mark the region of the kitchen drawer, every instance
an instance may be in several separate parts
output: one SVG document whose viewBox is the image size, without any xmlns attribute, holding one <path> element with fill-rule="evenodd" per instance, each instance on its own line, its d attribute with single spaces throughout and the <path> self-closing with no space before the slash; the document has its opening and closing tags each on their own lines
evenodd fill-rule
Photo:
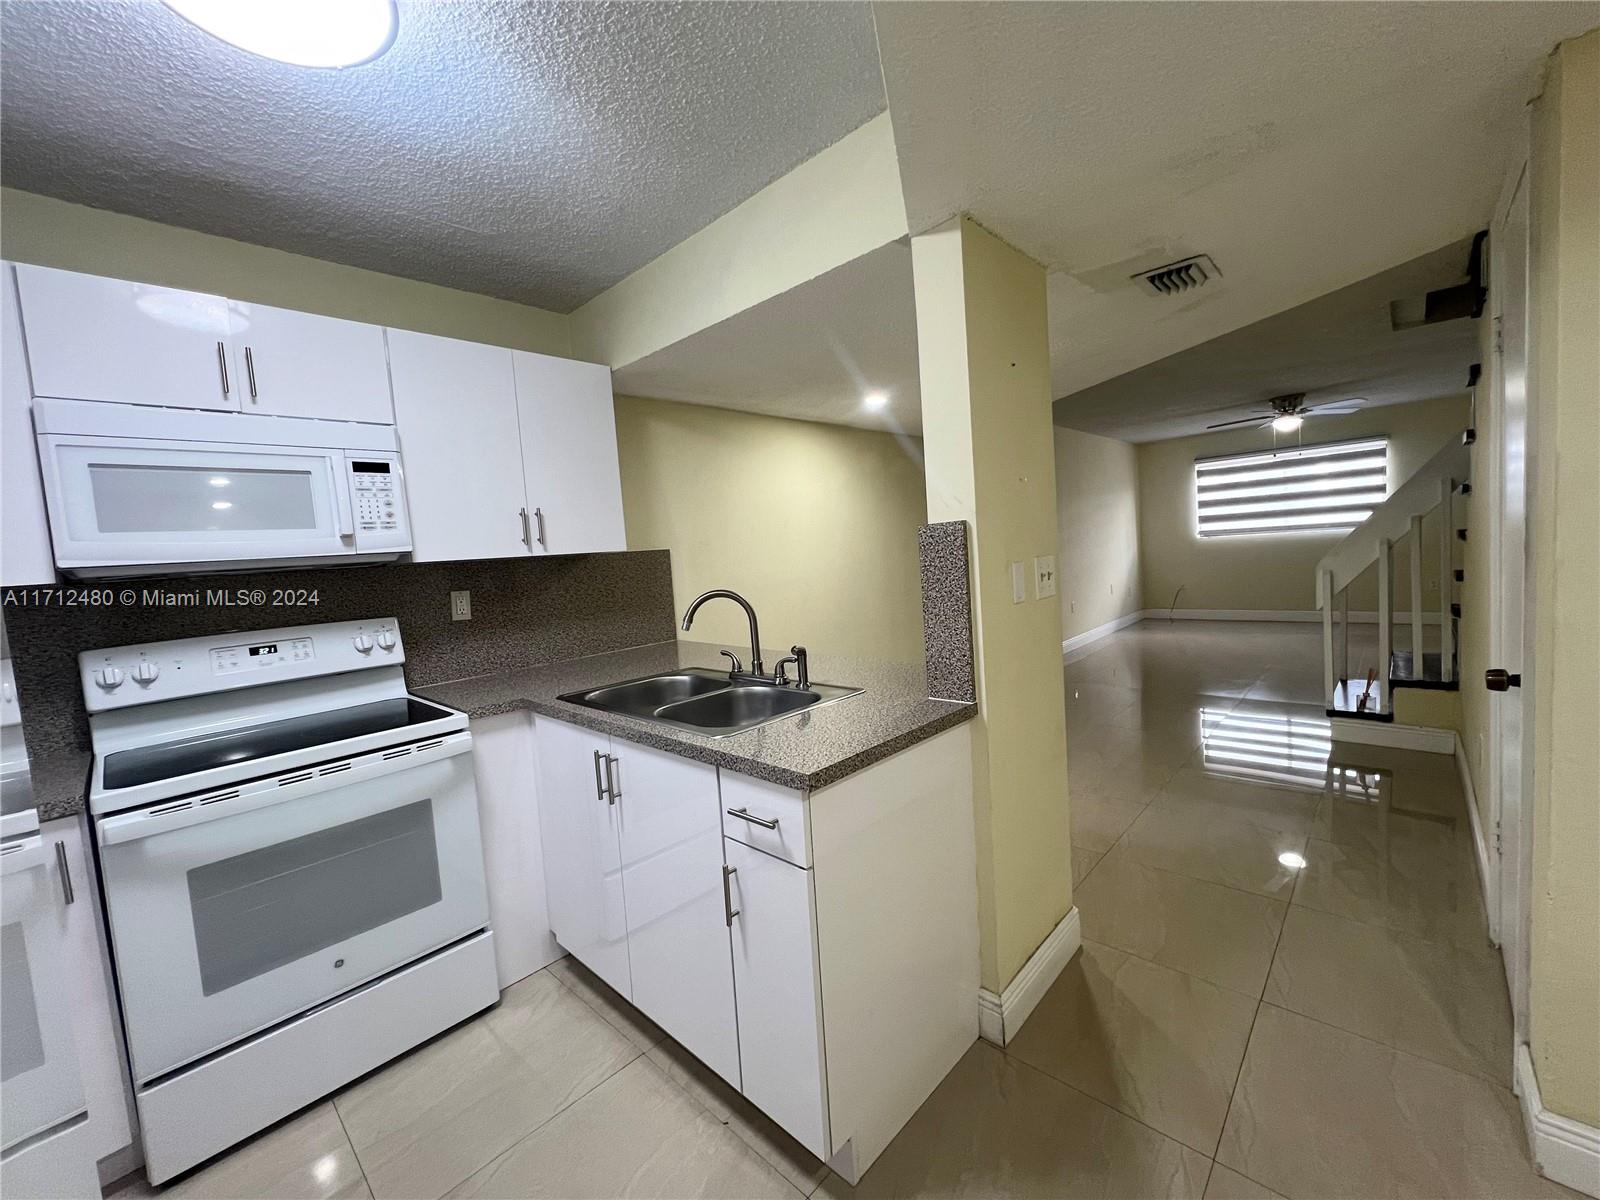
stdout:
<svg viewBox="0 0 1600 1200">
<path fill-rule="evenodd" d="M 805 797 L 798 791 L 723 770 L 720 774 L 723 831 L 726 836 L 805 868 L 811 867 L 811 841 Z M 773 823 L 776 827 L 768 828 L 759 822 Z"/>
</svg>

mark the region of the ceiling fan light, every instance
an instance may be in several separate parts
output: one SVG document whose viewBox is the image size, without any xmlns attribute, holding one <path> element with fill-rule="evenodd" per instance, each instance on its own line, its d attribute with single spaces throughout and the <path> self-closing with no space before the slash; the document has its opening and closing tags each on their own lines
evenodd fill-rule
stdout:
<svg viewBox="0 0 1600 1200">
<path fill-rule="evenodd" d="M 1273 419 L 1271 423 L 1273 429 L 1280 433 L 1292 433 L 1300 429 L 1304 419 L 1299 414 L 1283 414 Z"/>
<path fill-rule="evenodd" d="M 163 0 L 169 8 L 208 34 L 253 54 L 298 66 L 313 68 L 343 68 L 368 62 L 385 52 L 393 42 L 398 28 L 398 14 L 394 0 Z"/>
</svg>

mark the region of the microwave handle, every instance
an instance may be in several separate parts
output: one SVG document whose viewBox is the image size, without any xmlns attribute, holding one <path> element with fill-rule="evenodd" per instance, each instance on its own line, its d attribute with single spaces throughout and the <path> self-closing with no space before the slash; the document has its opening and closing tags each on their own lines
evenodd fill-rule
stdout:
<svg viewBox="0 0 1600 1200">
<path fill-rule="evenodd" d="M 347 459 L 341 456 L 337 458 L 330 457 L 329 464 L 333 479 L 334 505 L 338 535 L 343 539 L 352 539 L 356 535 L 352 499 L 349 484 L 349 469 Z"/>
</svg>

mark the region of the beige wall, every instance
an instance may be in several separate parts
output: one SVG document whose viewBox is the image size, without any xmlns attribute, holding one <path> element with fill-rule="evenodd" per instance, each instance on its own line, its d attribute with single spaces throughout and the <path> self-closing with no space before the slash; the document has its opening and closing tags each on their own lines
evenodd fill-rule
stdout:
<svg viewBox="0 0 1600 1200">
<path fill-rule="evenodd" d="M 675 600 L 680 616 L 694 596 L 713 587 L 729 587 L 747 597 L 758 611 L 763 641 L 775 652 L 800 642 L 816 653 L 839 653 L 920 661 L 922 654 L 921 593 L 917 530 L 926 521 L 920 444 L 882 433 L 687 404 L 619 396 L 615 406 L 629 548 L 671 550 Z M 738 645 L 749 642 L 745 617 L 734 605 L 717 603 L 703 609 L 687 638 Z"/>
<path fill-rule="evenodd" d="M 1067 639 L 1142 609 L 1138 515 L 1138 472 L 1136 447 L 1114 439 L 1058 427 L 1054 429 L 1055 462 L 1060 549 L 1058 556 L 1058 582 L 1063 638 Z"/>
<path fill-rule="evenodd" d="M 563 356 L 571 354 L 568 317 L 534 307 L 293 254 L 5 188 L 0 191 L 0 258 L 222 295 L 241 300 Z"/>
<path fill-rule="evenodd" d="M 1060 609 L 1054 598 L 1013 603 L 1009 564 L 1059 550 L 1043 268 L 964 217 L 912 238 L 929 521 L 968 521 L 971 530 L 975 648 L 980 716 L 973 724 L 974 800 L 977 839 L 981 979 L 984 987 L 999 993 L 1072 907 Z"/>
<path fill-rule="evenodd" d="M 890 117 L 885 111 L 574 311 L 572 315 L 573 343 L 577 356 L 620 368 L 907 234 L 907 227 Z"/>
<path fill-rule="evenodd" d="M 1531 683 L 1535 726 L 1530 1027 L 1532 1056 L 1545 1106 L 1591 1126 L 1600 1126 L 1600 747 L 1600 461 L 1600 30 L 1559 48 L 1544 94 L 1535 105 L 1531 170 L 1532 264 L 1530 419 L 1534 449 L 1532 524 L 1535 572 L 1535 659 Z"/>
<path fill-rule="evenodd" d="M 1194 531 L 1194 461 L 1198 457 L 1270 448 L 1270 434 L 1260 429 L 1244 429 L 1138 445 L 1140 555 L 1145 606 L 1166 609 L 1181 584 L 1180 609 L 1310 610 L 1315 608 L 1315 566 L 1342 534 L 1279 534 L 1200 539 Z M 1386 435 L 1390 438 L 1389 473 L 1391 491 L 1419 468 L 1449 439 L 1467 427 L 1470 407 L 1467 396 L 1453 396 L 1408 404 L 1382 407 L 1306 424 L 1307 443 Z M 1395 580 L 1396 611 L 1409 610 L 1409 573 L 1405 553 L 1399 554 Z M 1352 608 L 1365 611 L 1377 607 L 1371 572 L 1352 589 Z M 1424 529 L 1425 581 L 1436 575 L 1438 536 L 1431 520 Z M 1424 611 L 1437 611 L 1438 591 L 1426 591 Z"/>
</svg>

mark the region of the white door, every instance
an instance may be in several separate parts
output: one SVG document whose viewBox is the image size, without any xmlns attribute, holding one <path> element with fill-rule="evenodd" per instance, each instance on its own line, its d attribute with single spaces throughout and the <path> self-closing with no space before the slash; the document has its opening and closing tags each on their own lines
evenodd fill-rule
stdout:
<svg viewBox="0 0 1600 1200">
<path fill-rule="evenodd" d="M 17 263 L 16 271 L 33 391 L 35 396 L 134 403 L 206 409 L 238 409 L 243 388 L 230 352 L 231 313 L 223 297 Z"/>
<path fill-rule="evenodd" d="M 819 1158 L 829 1158 L 827 1103 L 811 872 L 729 838 L 725 844 L 727 863 L 732 872 L 731 897 L 738 914 L 732 922 L 743 1094 Z"/>
<path fill-rule="evenodd" d="M 269 306 L 232 301 L 235 361 L 242 373 L 242 408 L 250 413 L 391 424 L 393 416 L 383 327 Z"/>
<path fill-rule="evenodd" d="M 53 584 L 56 577 L 31 413 L 31 388 L 12 274 L 8 265 L 0 264 L 0 369 L 0 490 L 0 585 Z"/>
<path fill-rule="evenodd" d="M 1492 442 L 1497 527 L 1492 600 L 1491 654 L 1494 666 L 1522 676 L 1522 683 L 1491 698 L 1490 764 L 1493 826 L 1501 832 L 1498 930 L 1506 967 L 1518 1043 L 1527 1039 L 1529 936 L 1526 900 L 1531 884 L 1531 841 L 1525 801 L 1531 794 L 1531 716 L 1523 698 L 1531 689 L 1534 665 L 1526 588 L 1529 579 L 1526 532 L 1529 471 L 1532 447 L 1528 434 L 1528 321 L 1529 187 L 1525 166 L 1511 199 L 1492 231 L 1492 283 L 1495 293 L 1496 380 L 1500 412 Z"/>
<path fill-rule="evenodd" d="M 616 790 L 622 811 L 622 865 L 634 1003 L 725 1080 L 739 1087 L 739 1056 L 718 790 L 716 767 L 619 740 L 613 742 Z"/>
<path fill-rule="evenodd" d="M 534 552 L 561 554 L 626 550 L 614 410 L 609 369 L 600 365 L 520 351 L 514 353 L 517 400 L 521 417 L 521 443 L 527 486 L 527 504 L 534 517 Z"/>
<path fill-rule="evenodd" d="M 557 941 L 623 997 L 633 999 L 620 853 L 621 813 L 606 784 L 610 738 L 559 721 L 540 717 L 535 722 L 539 776 L 539 808 L 550 924 Z"/>
<path fill-rule="evenodd" d="M 85 1111 L 85 1095 L 71 1029 L 71 1004 L 65 985 L 62 960 L 66 951 L 66 915 L 52 851 L 35 828 L 30 835 L 7 841 L 0 856 L 0 1009 L 0 1149 L 10 1150 L 19 1142 L 45 1132 Z"/>
<path fill-rule="evenodd" d="M 532 543 L 531 516 L 527 513 L 512 354 L 509 349 L 392 329 L 387 331 L 396 426 L 406 473 L 414 562 L 526 556 Z"/>
</svg>

